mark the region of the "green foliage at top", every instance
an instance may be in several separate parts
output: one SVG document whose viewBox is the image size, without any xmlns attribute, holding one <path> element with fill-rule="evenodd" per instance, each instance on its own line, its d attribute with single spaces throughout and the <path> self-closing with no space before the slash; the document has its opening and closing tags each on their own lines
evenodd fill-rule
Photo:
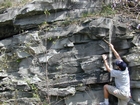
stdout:
<svg viewBox="0 0 140 105">
<path fill-rule="evenodd" d="M 115 15 L 116 11 L 111 8 L 111 5 L 103 5 L 103 6 L 99 14 L 99 15 L 103 16 L 107 17 L 105 16 L 110 16 Z"/>
<path fill-rule="evenodd" d="M 5 8 L 8 8 L 12 6 L 12 4 L 11 0 L 5 0 L 4 2 L 0 3 L 0 7 L 3 8 L 1 7 Z"/>
<path fill-rule="evenodd" d="M 2 2 L 0 2 L 0 9 L 3 8 L 7 8 L 11 7 L 22 6 L 29 2 L 30 1 L 32 0 L 21 0 L 20 2 L 16 2 L 13 0 L 5 0 Z"/>
</svg>

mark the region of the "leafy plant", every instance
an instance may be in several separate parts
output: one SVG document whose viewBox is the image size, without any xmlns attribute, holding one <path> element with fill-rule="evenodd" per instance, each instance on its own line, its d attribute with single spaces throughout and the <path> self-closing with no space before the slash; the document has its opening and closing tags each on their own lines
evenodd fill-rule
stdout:
<svg viewBox="0 0 140 105">
<path fill-rule="evenodd" d="M 23 60 L 21 59 L 17 59 L 16 62 L 19 63 Z"/>
<path fill-rule="evenodd" d="M 111 5 L 103 5 L 103 6 L 99 14 L 99 15 L 104 16 L 110 16 L 115 14 L 117 12 L 111 8 Z"/>
<path fill-rule="evenodd" d="M 44 12 L 45 15 L 50 15 L 50 12 L 46 9 Z"/>
<path fill-rule="evenodd" d="M 12 0 L 5 0 L 1 2 L 0 7 L 1 8 L 6 8 L 18 6 L 22 6 L 29 2 L 30 1 L 32 0 L 22 0 L 19 2 Z"/>
<path fill-rule="evenodd" d="M 30 87 L 33 92 L 34 93 L 32 93 L 34 98 L 39 98 L 38 90 L 37 86 L 34 85 L 36 84 L 31 84 L 28 80 L 27 83 Z"/>
<path fill-rule="evenodd" d="M 7 8 L 12 6 L 12 4 L 11 0 L 6 0 L 0 4 L 0 8 L 1 7 Z"/>
<path fill-rule="evenodd" d="M 82 14 L 82 17 L 89 17 L 94 15 L 94 14 L 90 12 L 86 12 Z"/>
</svg>

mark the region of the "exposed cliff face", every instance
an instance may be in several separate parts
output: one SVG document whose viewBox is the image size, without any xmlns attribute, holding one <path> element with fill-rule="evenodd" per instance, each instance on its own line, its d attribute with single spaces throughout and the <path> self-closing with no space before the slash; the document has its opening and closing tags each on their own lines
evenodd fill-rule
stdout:
<svg viewBox="0 0 140 105">
<path fill-rule="evenodd" d="M 126 24 L 133 21 L 129 17 L 116 16 L 113 18 L 96 17 L 93 15 L 95 12 L 99 12 L 102 7 L 102 0 L 81 0 L 83 1 L 75 0 L 61 0 L 59 1 L 44 0 L 40 1 L 36 1 L 32 2 L 25 6 L 21 8 L 14 8 L 3 11 L 0 15 L 0 48 L 1 52 L 0 57 L 0 90 L 1 102 L 9 105 L 36 105 L 40 104 L 43 105 L 49 102 L 50 97 L 51 105 L 94 105 L 103 100 L 103 85 L 106 83 L 113 83 L 113 81 L 110 81 L 110 74 L 106 71 L 102 61 L 101 54 L 110 54 L 108 46 L 103 40 L 104 37 L 107 40 L 112 42 L 119 53 L 122 57 L 127 63 L 129 67 L 130 74 L 131 80 L 131 85 L 132 95 L 134 102 L 140 103 L 139 98 L 139 79 L 140 81 L 139 72 L 140 61 L 139 56 L 139 30 L 130 30 Z M 117 104 L 116 103 L 115 98 L 111 98 L 113 105 Z M 114 61 L 114 58 L 111 60 Z M 133 22 L 135 22 L 134 18 Z"/>
</svg>

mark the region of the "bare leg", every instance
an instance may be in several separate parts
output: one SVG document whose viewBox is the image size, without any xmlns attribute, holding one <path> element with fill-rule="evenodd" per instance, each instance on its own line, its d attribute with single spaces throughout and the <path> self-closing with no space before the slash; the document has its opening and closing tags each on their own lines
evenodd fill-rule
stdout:
<svg viewBox="0 0 140 105">
<path fill-rule="evenodd" d="M 104 85 L 104 98 L 107 99 L 108 99 L 109 95 L 109 93 L 107 89 L 107 85 L 108 84 Z"/>
</svg>

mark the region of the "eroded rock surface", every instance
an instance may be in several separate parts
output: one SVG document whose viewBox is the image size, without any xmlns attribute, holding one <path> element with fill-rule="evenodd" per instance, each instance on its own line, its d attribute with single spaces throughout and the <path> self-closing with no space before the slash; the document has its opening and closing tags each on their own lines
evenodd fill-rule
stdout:
<svg viewBox="0 0 140 105">
<path fill-rule="evenodd" d="M 101 56 L 102 54 L 106 54 L 109 56 L 110 51 L 108 45 L 104 42 L 103 38 L 108 41 L 111 40 L 118 52 L 127 63 L 129 67 L 131 82 L 132 98 L 135 103 L 140 103 L 138 92 L 140 88 L 139 83 L 140 78 L 139 75 L 140 62 L 139 37 L 139 30 L 133 30 L 128 28 L 127 24 L 136 20 L 120 16 L 115 16 L 114 18 L 108 17 L 103 17 L 87 16 L 98 12 L 102 7 L 102 0 L 81 0 L 83 1 L 75 0 L 44 0 L 38 1 L 36 0 L 20 8 L 13 8 L 5 10 L 0 15 L 0 63 L 0 90 L 1 102 L 8 105 L 18 104 L 21 105 L 32 105 L 45 104 L 49 102 L 48 94 L 50 98 L 51 105 L 94 105 L 103 100 L 103 85 L 107 83 L 113 83 L 110 79 L 110 75 L 105 69 Z M 115 105 L 115 99 L 111 98 L 111 102 Z M 113 56 L 112 61 L 116 60 Z"/>
</svg>

